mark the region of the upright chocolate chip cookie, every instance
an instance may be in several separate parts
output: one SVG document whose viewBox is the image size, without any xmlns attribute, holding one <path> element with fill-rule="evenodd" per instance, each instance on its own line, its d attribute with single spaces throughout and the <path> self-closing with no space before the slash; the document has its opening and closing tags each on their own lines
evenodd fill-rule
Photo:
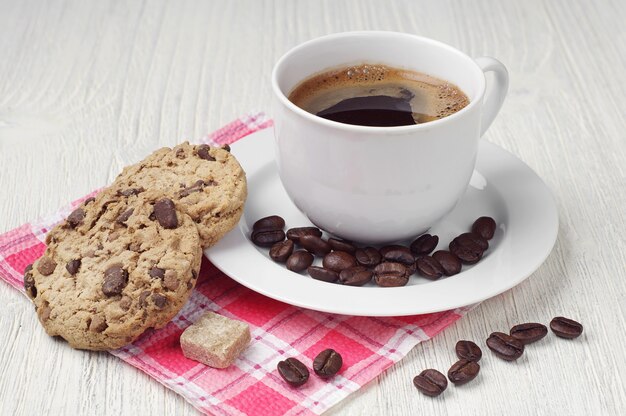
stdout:
<svg viewBox="0 0 626 416">
<path fill-rule="evenodd" d="M 152 190 L 160 192 L 175 203 L 181 210 L 189 215 L 197 225 L 203 247 L 210 247 L 235 226 L 241 216 L 247 193 L 246 177 L 237 160 L 226 149 L 201 145 L 192 145 L 186 142 L 173 148 L 161 148 L 140 162 L 125 168 L 115 181 L 112 187 L 122 194 Z"/>
<path fill-rule="evenodd" d="M 38 317 L 49 335 L 59 335 L 75 348 L 97 350 L 117 349 L 133 341 L 149 328 L 161 328 L 176 315 L 188 298 L 195 284 L 202 255 L 199 235 L 194 221 L 186 214 L 178 209 L 172 200 L 155 191 L 128 192 L 106 189 L 94 200 L 80 207 L 47 235 L 48 247 L 43 256 L 25 271 L 25 289 L 36 305 Z"/>
</svg>

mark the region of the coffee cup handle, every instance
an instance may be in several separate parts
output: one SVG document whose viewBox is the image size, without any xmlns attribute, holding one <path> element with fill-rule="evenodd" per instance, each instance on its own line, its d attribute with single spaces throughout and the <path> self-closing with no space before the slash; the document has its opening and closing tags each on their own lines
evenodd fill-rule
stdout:
<svg viewBox="0 0 626 416">
<path fill-rule="evenodd" d="M 474 59 L 483 72 L 493 72 L 495 76 L 494 84 L 489 92 L 485 95 L 482 112 L 481 129 L 481 137 L 493 122 L 501 107 L 507 94 L 509 81 L 508 72 L 505 66 L 499 61 L 491 57 L 479 57 Z"/>
</svg>

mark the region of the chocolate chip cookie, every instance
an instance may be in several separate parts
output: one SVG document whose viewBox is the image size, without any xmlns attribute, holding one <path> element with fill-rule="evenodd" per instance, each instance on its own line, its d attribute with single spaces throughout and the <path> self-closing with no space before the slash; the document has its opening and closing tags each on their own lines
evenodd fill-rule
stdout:
<svg viewBox="0 0 626 416">
<path fill-rule="evenodd" d="M 192 145 L 186 142 L 173 148 L 163 148 L 153 153 L 140 162 L 125 168 L 111 187 L 122 193 L 130 193 L 141 189 L 158 191 L 171 200 L 196 223 L 203 247 L 210 247 L 235 226 L 240 219 L 247 194 L 247 187 L 245 174 L 238 162 L 227 149 L 200 145 Z"/>
<path fill-rule="evenodd" d="M 47 236 L 47 248 L 43 256 L 25 271 L 25 289 L 35 304 L 39 319 L 49 335 L 62 337 L 74 348 L 94 350 L 106 350 L 119 348 L 135 340 L 147 329 L 162 327 L 176 315 L 188 298 L 195 285 L 202 254 L 197 227 L 189 216 L 177 208 L 175 203 L 160 192 L 148 191 L 120 192 L 116 189 L 107 189 L 72 212 L 63 223 L 53 228 Z"/>
</svg>

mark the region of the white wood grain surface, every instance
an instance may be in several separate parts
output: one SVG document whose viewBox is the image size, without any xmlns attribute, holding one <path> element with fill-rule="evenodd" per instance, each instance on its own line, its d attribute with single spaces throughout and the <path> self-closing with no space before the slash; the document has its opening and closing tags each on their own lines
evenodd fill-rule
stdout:
<svg viewBox="0 0 626 416">
<path fill-rule="evenodd" d="M 520 286 L 487 301 L 432 341 L 419 345 L 400 363 L 329 412 L 338 415 L 389 414 L 544 414 L 559 415 L 624 414 L 626 407 L 626 254 L 626 28 L 625 1 L 540 0 L 270 1 L 0 1 L 0 233 L 46 213 L 110 181 L 122 167 L 162 145 L 172 145 L 184 138 L 197 138 L 252 109 L 270 109 L 270 71 L 277 58 L 289 48 L 312 37 L 345 30 L 378 29 L 414 33 L 444 41 L 474 56 L 491 55 L 503 61 L 510 71 L 511 89 L 501 113 L 485 137 L 509 150 L 530 165 L 545 180 L 557 198 L 561 223 L 557 245 L 543 266 Z M 109 354 L 78 352 L 44 335 L 29 302 L 6 284 L 0 283 L 0 415 L 75 415 L 198 414 L 181 397 Z M 483 345 L 487 334 L 526 321 L 548 322 L 555 314 L 579 319 L 586 329 L 579 340 L 567 341 L 551 336 L 531 347 L 517 363 L 505 363 L 486 352 L 478 379 L 432 400 L 418 394 L 411 384 L 412 377 L 428 366 L 446 371 L 454 360 L 454 345 L 458 339 L 472 339 Z"/>
</svg>

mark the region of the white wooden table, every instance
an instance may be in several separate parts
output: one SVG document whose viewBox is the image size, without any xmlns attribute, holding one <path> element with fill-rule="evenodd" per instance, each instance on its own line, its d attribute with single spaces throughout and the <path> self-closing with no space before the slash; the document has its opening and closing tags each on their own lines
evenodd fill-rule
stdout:
<svg viewBox="0 0 626 416">
<path fill-rule="evenodd" d="M 415 348 L 404 360 L 329 412 L 338 415 L 391 414 L 617 414 L 626 410 L 626 242 L 626 99 L 626 2 L 573 0 L 361 1 L 72 1 L 0 0 L 0 233 L 59 207 L 110 181 L 122 167 L 160 146 L 176 144 L 183 138 L 197 138 L 252 109 L 270 109 L 270 71 L 277 58 L 291 46 L 316 36 L 344 30 L 377 29 L 415 33 L 444 41 L 474 56 L 491 55 L 503 61 L 511 72 L 510 96 L 485 138 L 510 150 L 535 169 L 553 191 L 558 202 L 561 223 L 557 245 L 543 266 L 521 285 L 484 303 L 438 337 Z M 50 339 L 41 328 L 29 302 L 6 284 L 0 283 L 0 415 L 64 414 L 77 415 L 198 414 L 181 397 L 109 354 L 79 352 Z M 446 370 L 454 359 L 453 347 L 458 339 L 473 339 L 482 344 L 490 331 L 507 329 L 514 324 L 527 321 L 548 322 L 555 315 L 571 316 L 585 324 L 584 336 L 570 342 L 550 336 L 534 346 L 515 364 L 505 363 L 486 351 L 479 379 L 461 388 L 450 387 L 439 399 L 430 399 L 416 393 L 411 378 L 427 366 Z"/>
</svg>

